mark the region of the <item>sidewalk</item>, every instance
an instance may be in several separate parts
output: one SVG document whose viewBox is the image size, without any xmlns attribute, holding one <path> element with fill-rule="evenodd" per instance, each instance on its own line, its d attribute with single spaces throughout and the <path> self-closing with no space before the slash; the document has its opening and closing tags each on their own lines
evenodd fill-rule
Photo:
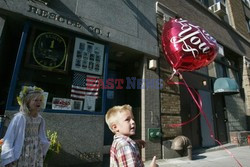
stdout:
<svg viewBox="0 0 250 167">
<path fill-rule="evenodd" d="M 193 160 L 189 160 L 185 157 L 170 159 L 161 159 L 157 160 L 157 164 L 161 167 L 239 167 L 241 166 L 246 167 L 250 167 L 250 146 L 238 146 L 231 144 L 227 144 L 222 146 L 227 149 L 226 150 L 219 146 L 208 149 L 204 149 L 194 150 L 193 153 Z M 150 161 L 146 161 L 148 162 L 145 162 L 145 167 L 149 166 Z"/>
</svg>

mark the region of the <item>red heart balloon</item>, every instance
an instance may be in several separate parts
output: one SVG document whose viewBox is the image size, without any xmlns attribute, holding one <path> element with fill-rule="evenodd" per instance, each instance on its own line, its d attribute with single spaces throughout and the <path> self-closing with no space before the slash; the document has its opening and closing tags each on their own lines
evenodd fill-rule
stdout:
<svg viewBox="0 0 250 167">
<path fill-rule="evenodd" d="M 180 18 L 176 19 L 173 18 L 164 24 L 162 34 L 162 44 L 164 53 L 167 60 L 170 64 L 172 68 L 178 71 L 193 71 L 205 66 L 211 63 L 215 58 L 217 54 L 218 50 L 218 46 L 216 40 L 212 37 L 204 30 L 198 26 L 194 25 L 190 23 L 186 20 Z"/>
</svg>

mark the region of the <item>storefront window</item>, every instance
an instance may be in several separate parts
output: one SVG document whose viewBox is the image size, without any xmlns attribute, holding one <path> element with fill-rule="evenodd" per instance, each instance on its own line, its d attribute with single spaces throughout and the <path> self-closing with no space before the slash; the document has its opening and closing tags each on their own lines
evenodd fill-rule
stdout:
<svg viewBox="0 0 250 167">
<path fill-rule="evenodd" d="M 219 78 L 220 77 L 226 77 L 227 75 L 226 68 L 223 68 L 223 65 L 218 63 L 215 63 L 216 72 L 216 76 Z"/>
<path fill-rule="evenodd" d="M 250 1 L 248 0 L 242 0 L 247 7 L 250 7 Z"/>
<path fill-rule="evenodd" d="M 17 77 L 15 94 L 14 97 L 17 96 L 20 90 L 23 85 L 35 85 L 44 89 L 47 94 L 46 110 L 52 112 L 97 112 L 102 112 L 102 89 L 99 88 L 99 82 L 103 81 L 104 55 L 104 45 L 94 41 L 90 40 L 71 34 L 66 34 L 65 32 L 55 31 L 52 29 L 36 27 L 32 27 L 28 34 L 26 45 L 21 64 Z M 17 106 L 16 98 L 14 98 L 12 104 L 13 106 Z"/>
<path fill-rule="evenodd" d="M 247 16 L 246 19 L 246 20 L 248 32 L 250 32 L 250 20 Z"/>
<path fill-rule="evenodd" d="M 222 59 L 218 61 L 218 59 L 215 63 L 216 72 L 217 78 L 224 77 L 228 77 L 232 79 L 236 80 L 237 83 L 239 83 L 239 76 L 238 72 L 239 73 L 237 69 L 238 69 L 237 63 L 238 62 L 233 59 L 230 59 L 230 57 L 222 57 L 224 58 L 220 58 Z"/>
</svg>

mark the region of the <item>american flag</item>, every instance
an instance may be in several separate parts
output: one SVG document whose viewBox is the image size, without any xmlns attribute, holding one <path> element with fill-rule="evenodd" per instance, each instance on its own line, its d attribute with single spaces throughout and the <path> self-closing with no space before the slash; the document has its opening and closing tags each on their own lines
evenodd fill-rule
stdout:
<svg viewBox="0 0 250 167">
<path fill-rule="evenodd" d="M 73 77 L 72 85 L 71 90 L 71 98 L 76 99 L 84 99 L 86 95 L 87 96 L 95 96 L 96 98 L 98 97 L 99 87 L 99 77 L 95 76 L 93 76 L 83 73 L 78 72 L 74 72 Z"/>
</svg>

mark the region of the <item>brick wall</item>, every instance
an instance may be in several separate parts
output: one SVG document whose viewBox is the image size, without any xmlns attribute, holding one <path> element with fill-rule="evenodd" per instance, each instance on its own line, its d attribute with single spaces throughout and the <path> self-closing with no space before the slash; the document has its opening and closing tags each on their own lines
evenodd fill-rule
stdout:
<svg viewBox="0 0 250 167">
<path fill-rule="evenodd" d="M 249 81 L 250 76 L 250 61 L 245 59 L 244 57 L 243 62 L 243 68 L 242 72 L 243 70 L 242 79 L 242 87 L 244 88 L 245 100 L 246 108 L 247 124 L 247 129 L 250 130 L 250 79 Z M 247 65 L 248 63 L 249 65 Z"/>
<path fill-rule="evenodd" d="M 235 131 L 244 131 L 247 129 L 246 126 L 245 106 L 243 99 L 240 96 L 240 94 L 236 94 L 236 95 L 225 96 L 226 110 L 227 115 L 228 119 L 228 123 L 229 129 L 230 132 Z"/>
<path fill-rule="evenodd" d="M 226 109 L 226 113 L 228 120 L 228 129 L 230 133 L 236 131 L 245 131 L 247 130 L 246 115 L 246 109 L 247 99 L 246 97 L 244 102 L 244 96 L 248 95 L 247 94 L 240 91 L 240 93 L 238 94 L 227 96 L 225 96 Z M 250 87 L 249 86 L 245 87 L 244 86 L 249 80 L 250 79 L 246 78 L 246 71 L 245 63 L 243 63 L 243 59 L 241 58 L 238 59 L 239 63 L 239 75 L 242 76 L 242 83 L 242 87 L 247 90 L 249 90 Z M 241 85 L 238 86 L 241 87 Z M 241 83 L 237 83 L 240 84 L 241 84 Z"/>
<path fill-rule="evenodd" d="M 179 86 L 177 85 L 167 85 L 165 82 L 163 89 L 162 88 L 160 92 L 161 110 L 161 123 L 163 135 L 163 140 L 172 139 L 176 137 L 177 136 L 182 134 L 182 128 L 180 127 L 176 128 L 172 128 L 167 125 L 172 124 L 181 123 L 181 119 L 180 112 L 181 108 L 180 107 L 180 97 Z M 167 62 L 162 51 L 161 42 L 160 38 L 159 40 L 160 56 L 159 60 L 160 72 L 160 78 L 166 81 L 169 79 L 172 73 L 173 72 L 171 67 Z M 159 38 L 162 30 L 163 23 L 163 18 L 159 15 L 157 19 L 158 26 L 158 30 Z M 174 77 L 172 81 L 179 81 L 178 77 Z"/>
<path fill-rule="evenodd" d="M 243 80 L 242 87 L 244 88 L 246 103 L 246 110 L 247 110 L 246 112 L 249 117 L 250 115 L 250 82 L 249 84 L 250 80 L 249 82 L 250 74 L 250 61 L 249 61 L 245 59 L 242 60 L 244 60 L 243 63 L 243 71 L 242 80 L 243 78 L 242 82 Z M 246 65 L 249 64 L 248 66 Z"/>
<path fill-rule="evenodd" d="M 248 32 L 246 20 L 244 12 L 244 6 L 243 2 L 240 1 L 242 0 L 228 0 L 228 11 L 230 16 L 232 16 L 232 26 L 239 32 L 244 36 L 249 39 L 250 39 L 250 34 Z"/>
</svg>

